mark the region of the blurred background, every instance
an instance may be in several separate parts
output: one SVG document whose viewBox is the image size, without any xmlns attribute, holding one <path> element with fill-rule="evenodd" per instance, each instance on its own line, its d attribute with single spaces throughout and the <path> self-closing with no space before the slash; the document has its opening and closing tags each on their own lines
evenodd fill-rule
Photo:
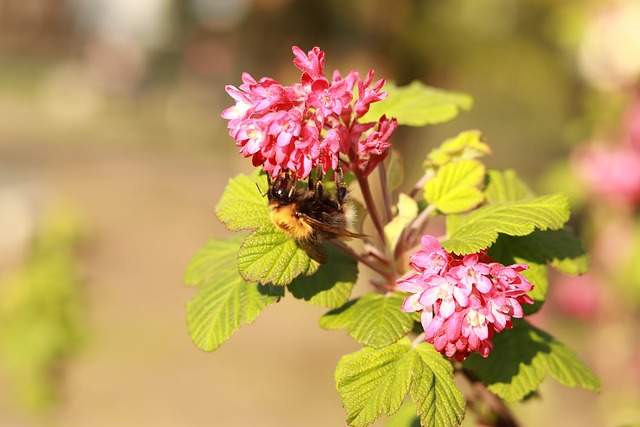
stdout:
<svg viewBox="0 0 640 427">
<path fill-rule="evenodd" d="M 198 350 L 188 337 L 183 306 L 195 292 L 182 286 L 183 271 L 196 250 L 212 237 L 226 235 L 213 210 L 229 177 L 251 170 L 250 160 L 239 157 L 219 113 L 234 102 L 224 91 L 225 84 L 240 85 L 241 72 L 272 77 L 287 85 L 299 80 L 299 72 L 292 64 L 292 44 L 306 51 L 317 45 L 327 53 L 326 72 L 376 69 L 376 75 L 404 85 L 416 79 L 437 87 L 469 93 L 476 100 L 473 110 L 446 124 L 423 129 L 399 129 L 393 143 L 407 156 L 407 189 L 419 174 L 420 161 L 435 145 L 465 129 L 481 128 L 495 153 L 486 162 L 493 168 L 514 168 L 537 193 L 566 191 L 573 203 L 572 225 L 593 253 L 591 273 L 579 278 L 554 276 L 549 300 L 535 322 L 574 348 L 603 380 L 601 395 L 562 387 L 547 378 L 537 399 L 512 406 L 525 425 L 622 426 L 640 422 L 640 290 L 638 202 L 640 197 L 640 0 L 393 0 L 330 0 L 324 2 L 275 0 L 0 0 L 0 426 L 164 427 L 239 426 L 340 426 L 345 418 L 332 377 L 339 357 L 358 348 L 343 332 L 322 332 L 316 323 L 324 311 L 287 297 L 211 355 Z"/>
</svg>

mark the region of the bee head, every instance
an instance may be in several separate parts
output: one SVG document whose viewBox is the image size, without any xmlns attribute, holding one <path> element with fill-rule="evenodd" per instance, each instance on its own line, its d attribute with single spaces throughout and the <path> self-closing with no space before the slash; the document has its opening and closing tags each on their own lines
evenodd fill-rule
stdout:
<svg viewBox="0 0 640 427">
<path fill-rule="evenodd" d="M 273 198 L 279 200 L 285 200 L 291 197 L 291 190 L 287 187 L 279 187 L 273 189 L 272 194 Z"/>
<path fill-rule="evenodd" d="M 267 194 L 270 201 L 274 201 L 282 203 L 289 203 L 294 199 L 296 190 L 296 181 L 295 176 L 291 174 L 288 170 L 287 172 L 283 172 L 274 180 L 269 182 L 269 188 Z"/>
</svg>

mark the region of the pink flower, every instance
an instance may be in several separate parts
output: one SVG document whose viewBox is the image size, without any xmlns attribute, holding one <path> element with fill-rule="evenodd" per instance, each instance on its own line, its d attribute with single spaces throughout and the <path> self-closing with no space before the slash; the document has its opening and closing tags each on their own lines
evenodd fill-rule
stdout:
<svg viewBox="0 0 640 427">
<path fill-rule="evenodd" d="M 575 152 L 572 161 L 572 166 L 580 178 L 589 189 L 598 196 L 616 203 L 631 205 L 640 203 L 640 151 L 627 147 L 616 147 L 609 148 L 594 145 Z"/>
<path fill-rule="evenodd" d="M 363 81 L 357 72 L 352 71 L 344 78 L 336 70 L 330 82 L 324 75 L 324 52 L 315 47 L 306 54 L 300 48 L 293 46 L 294 63 L 302 72 L 300 83 L 285 87 L 271 78 L 263 78 L 257 81 L 247 73 L 242 74 L 243 84 L 238 88 L 228 85 L 225 90 L 236 101 L 235 105 L 224 110 L 221 116 L 229 121 L 228 126 L 230 136 L 235 140 L 241 154 L 245 157 L 251 157 L 254 166 L 261 166 L 275 178 L 281 170 L 292 170 L 301 179 L 305 179 L 314 168 L 321 166 L 324 172 L 337 168 L 340 161 L 345 170 L 357 169 L 367 176 L 386 156 L 390 146 L 389 139 L 397 126 L 397 121 L 383 116 L 376 122 L 359 122 L 360 118 L 368 111 L 371 103 L 381 101 L 387 94 L 381 90 L 385 79 L 373 83 L 373 70 Z"/>
<path fill-rule="evenodd" d="M 422 249 L 410 256 L 410 266 L 416 272 L 397 281 L 398 287 L 410 294 L 403 303 L 402 310 L 408 312 L 421 312 L 421 321 L 425 334 L 425 340 L 433 344 L 434 348 L 446 356 L 460 361 L 466 358 L 473 352 L 477 352 L 486 358 L 493 347 L 491 340 L 494 334 L 512 326 L 511 317 L 523 318 L 522 304 L 530 304 L 534 301 L 525 293 L 532 290 L 532 284 L 520 273 L 529 267 L 523 264 L 504 266 L 495 262 L 483 252 L 461 257 L 445 251 L 437 240 L 432 236 L 425 235 L 422 239 Z"/>
</svg>

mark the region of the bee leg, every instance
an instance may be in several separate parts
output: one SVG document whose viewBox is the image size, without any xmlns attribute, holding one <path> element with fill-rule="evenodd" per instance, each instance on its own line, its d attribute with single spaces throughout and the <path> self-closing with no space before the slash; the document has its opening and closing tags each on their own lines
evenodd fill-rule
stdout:
<svg viewBox="0 0 640 427">
<path fill-rule="evenodd" d="M 268 172 L 266 175 L 266 176 L 268 183 L 268 188 L 266 192 L 263 192 L 258 183 L 256 181 L 256 186 L 262 197 L 264 197 L 268 195 L 272 186 L 272 181 L 271 176 Z"/>
<path fill-rule="evenodd" d="M 347 194 L 347 187 L 344 182 L 342 169 L 339 165 L 335 170 L 336 184 L 336 195 L 338 200 L 338 204 L 341 206 L 344 202 L 346 198 Z"/>
<path fill-rule="evenodd" d="M 286 187 L 288 190 L 287 198 L 292 198 L 296 190 L 296 184 L 298 180 L 297 173 L 298 172 L 294 172 L 288 171 L 286 173 Z"/>
<path fill-rule="evenodd" d="M 315 200 L 322 200 L 323 194 L 323 190 L 322 177 L 323 179 L 322 167 L 323 166 L 319 165 L 316 171 L 316 183 L 314 189 Z M 311 183 L 312 181 L 310 178 L 310 190 L 312 185 Z"/>
</svg>

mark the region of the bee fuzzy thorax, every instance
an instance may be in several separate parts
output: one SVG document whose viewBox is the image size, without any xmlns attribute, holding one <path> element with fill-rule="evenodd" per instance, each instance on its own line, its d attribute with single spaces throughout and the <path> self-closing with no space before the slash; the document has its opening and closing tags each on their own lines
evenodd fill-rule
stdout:
<svg viewBox="0 0 640 427">
<path fill-rule="evenodd" d="M 297 204 L 293 203 L 292 204 L 271 206 L 270 217 L 274 225 L 282 231 L 298 241 L 302 241 L 311 238 L 314 232 L 314 228 L 298 214 L 298 209 Z"/>
</svg>

